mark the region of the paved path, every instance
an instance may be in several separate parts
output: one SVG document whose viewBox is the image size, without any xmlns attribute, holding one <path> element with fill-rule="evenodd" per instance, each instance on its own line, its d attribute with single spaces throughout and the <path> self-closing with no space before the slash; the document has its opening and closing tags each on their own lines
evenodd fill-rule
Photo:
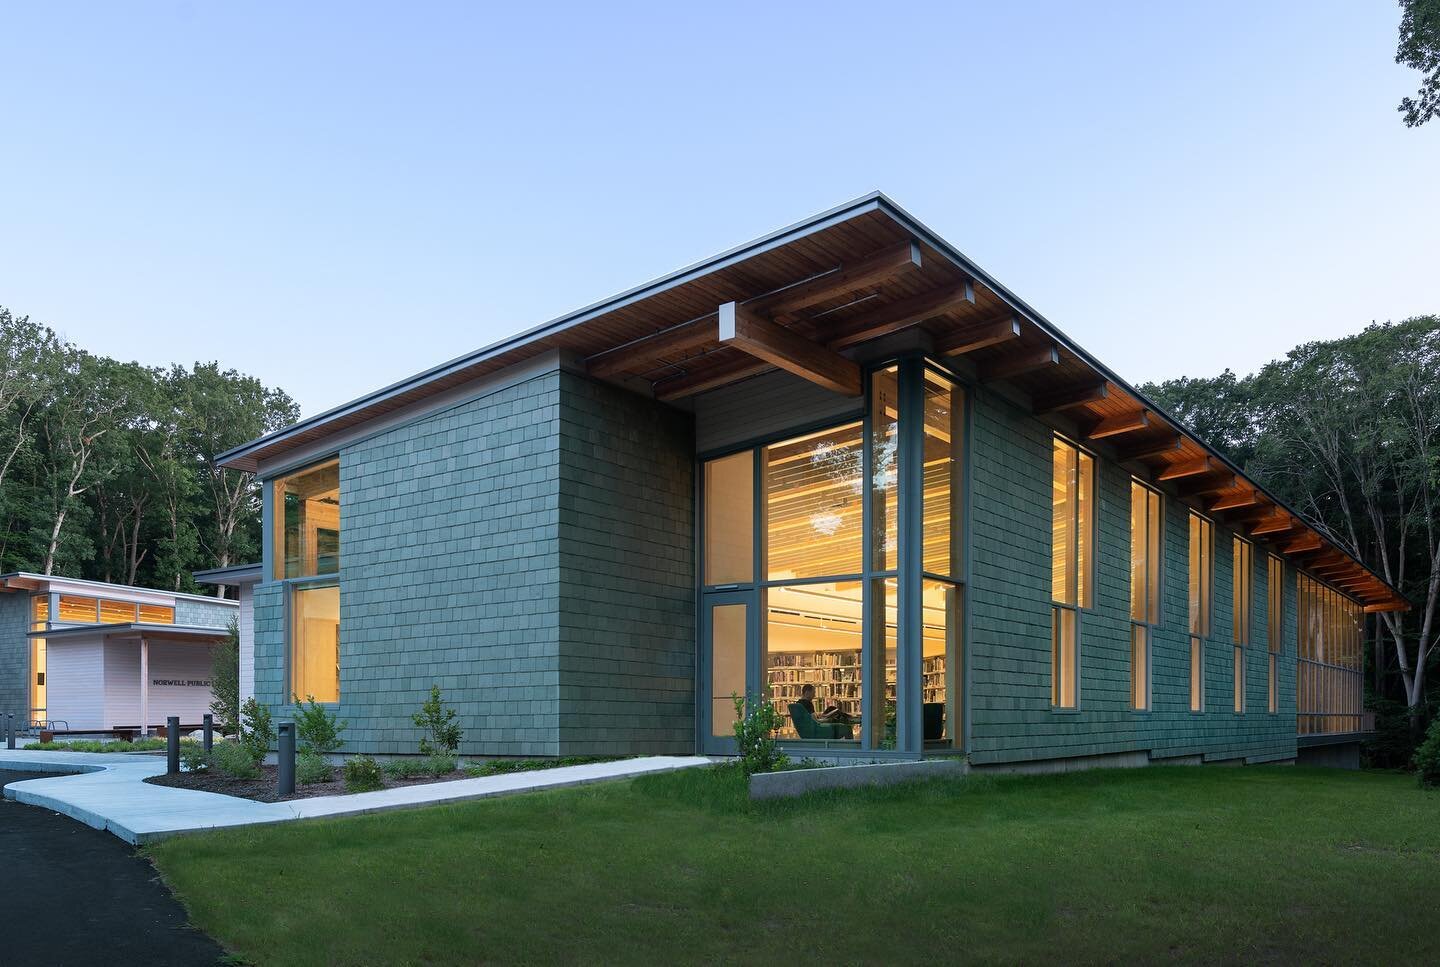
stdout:
<svg viewBox="0 0 1440 967">
<path fill-rule="evenodd" d="M 0 921 L 0 963 L 12 965 L 104 965 L 108 967 L 215 964 L 224 951 L 206 935 L 187 927 L 186 913 L 160 880 L 151 864 L 117 839 L 43 809 L 0 800 L 0 885 L 4 914 Z M 0 786 L 15 780 L 34 780 L 35 774 L 0 771 Z"/>
<path fill-rule="evenodd" d="M 164 772 L 164 757 L 82 753 L 0 750 L 0 770 L 75 771 L 81 774 L 19 782 L 5 787 L 4 798 L 40 805 L 116 835 L 130 844 L 142 844 L 179 833 L 307 818 L 343 816 L 599 782 L 711 764 L 707 758 L 657 756 L 396 788 L 373 792 L 265 803 L 214 793 L 144 783 L 143 778 Z"/>
</svg>

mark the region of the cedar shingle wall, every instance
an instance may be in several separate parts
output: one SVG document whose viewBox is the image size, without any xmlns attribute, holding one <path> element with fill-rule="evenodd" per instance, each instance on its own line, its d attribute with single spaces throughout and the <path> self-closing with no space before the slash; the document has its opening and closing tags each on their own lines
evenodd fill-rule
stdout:
<svg viewBox="0 0 1440 967">
<path fill-rule="evenodd" d="M 1006 401 L 982 391 L 975 397 L 972 463 L 971 716 L 973 762 L 992 763 L 1144 751 L 1156 757 L 1199 754 L 1211 758 L 1292 758 L 1295 753 L 1294 648 L 1295 620 L 1294 571 L 1286 567 L 1285 650 L 1279 661 L 1280 713 L 1267 714 L 1266 555 L 1255 548 L 1251 642 L 1247 651 L 1247 714 L 1232 712 L 1232 534 L 1216 526 L 1213 635 L 1206 648 L 1206 712 L 1190 714 L 1187 622 L 1188 528 L 1186 507 L 1167 495 L 1162 627 L 1154 633 L 1151 712 L 1136 712 L 1129 708 L 1129 474 L 1102 459 L 1097 465 L 1096 607 L 1081 616 L 1079 712 L 1055 712 L 1050 707 L 1050 654 L 1051 430 Z"/>
</svg>

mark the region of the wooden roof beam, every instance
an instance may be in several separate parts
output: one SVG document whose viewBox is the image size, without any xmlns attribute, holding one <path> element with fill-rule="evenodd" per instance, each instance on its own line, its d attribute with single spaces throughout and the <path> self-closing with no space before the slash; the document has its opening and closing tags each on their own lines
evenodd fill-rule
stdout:
<svg viewBox="0 0 1440 967">
<path fill-rule="evenodd" d="M 1009 378 L 1058 365 L 1060 360 L 1058 347 L 1052 345 L 1039 350 L 1027 351 L 999 361 L 983 368 L 981 372 L 981 379 L 987 382 Z"/>
<path fill-rule="evenodd" d="M 1207 497 L 1233 488 L 1236 483 L 1236 476 L 1222 470 L 1218 473 L 1213 472 L 1208 475 L 1190 476 L 1181 479 L 1176 485 L 1179 495 L 1185 498 Z"/>
<path fill-rule="evenodd" d="M 773 316 L 792 312 L 890 280 L 904 273 L 918 269 L 922 266 L 921 248 L 912 239 L 880 250 L 874 254 L 747 303 L 745 307 L 754 312 Z"/>
<path fill-rule="evenodd" d="M 1207 511 L 1214 513 L 1260 506 L 1269 503 L 1268 499 L 1252 489 L 1238 494 L 1233 494 L 1220 497 L 1210 504 Z"/>
<path fill-rule="evenodd" d="M 1272 534 L 1280 534 L 1288 532 L 1294 528 L 1297 522 L 1289 514 L 1279 513 L 1261 520 L 1250 530 L 1251 536 L 1260 536 Z"/>
<path fill-rule="evenodd" d="M 1168 481 L 1199 476 L 1211 473 L 1215 469 L 1214 460 L 1207 456 L 1198 459 L 1185 461 L 1163 468 L 1157 475 L 1157 479 L 1161 481 Z"/>
<path fill-rule="evenodd" d="M 885 305 L 849 324 L 839 326 L 836 332 L 829 334 L 825 341 L 830 348 L 838 350 L 908 328 L 962 305 L 975 303 L 973 283 L 968 279 L 961 283 L 944 286 Z"/>
<path fill-rule="evenodd" d="M 738 354 L 730 360 L 709 366 L 696 372 L 687 372 L 655 381 L 653 385 L 654 398 L 660 401 L 671 401 L 704 392 L 766 371 L 772 368 L 768 362 L 755 359 L 744 354 Z"/>
<path fill-rule="evenodd" d="M 1178 434 L 1173 434 L 1162 440 L 1136 445 L 1128 449 L 1118 449 L 1115 456 L 1118 462 L 1127 462 L 1150 459 L 1172 455 L 1180 451 L 1183 445 L 1183 438 Z"/>
<path fill-rule="evenodd" d="M 961 355 L 1018 338 L 1022 330 L 1019 315 L 1013 315 L 1008 319 L 986 324 L 978 328 L 972 328 L 956 331 L 938 339 L 934 347 L 938 355 L 945 356 Z"/>
<path fill-rule="evenodd" d="M 718 341 L 718 327 L 716 315 L 709 315 L 668 329 L 590 357 L 587 361 L 587 373 L 594 378 L 605 379 L 629 373 L 642 373 L 660 357 L 697 348 L 706 344 Z"/>
<path fill-rule="evenodd" d="M 1105 418 L 1093 424 L 1085 435 L 1088 440 L 1109 438 L 1142 430 L 1150 427 L 1150 412 L 1143 409 Z"/>
<path fill-rule="evenodd" d="M 1307 553 L 1318 550 L 1324 545 L 1320 536 L 1311 532 L 1303 534 L 1286 544 L 1281 550 L 1286 554 L 1292 554 Z"/>
<path fill-rule="evenodd" d="M 1059 391 L 1037 398 L 1033 402 L 1033 412 L 1037 415 L 1046 415 L 1108 399 L 1110 385 L 1105 380 L 1067 390 Z"/>
<path fill-rule="evenodd" d="M 719 340 L 722 345 L 738 348 L 752 356 L 841 395 L 857 397 L 863 393 L 860 367 L 853 361 L 825 347 L 821 346 L 735 302 L 727 302 L 719 307 Z"/>
</svg>

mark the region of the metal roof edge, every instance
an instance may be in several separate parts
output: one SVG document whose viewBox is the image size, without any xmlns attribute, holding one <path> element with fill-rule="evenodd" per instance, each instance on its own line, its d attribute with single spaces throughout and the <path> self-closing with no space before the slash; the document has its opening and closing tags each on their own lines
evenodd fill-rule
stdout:
<svg viewBox="0 0 1440 967">
<path fill-rule="evenodd" d="M 603 312 L 612 311 L 639 299 L 687 281 L 692 277 L 713 271 L 833 224 L 879 208 L 885 197 L 880 191 L 873 191 L 842 204 L 722 252 L 570 312 L 391 384 L 365 395 L 221 453 L 216 458 L 218 464 L 226 465 L 251 453 L 255 450 L 397 394 L 526 344 L 544 336 L 563 331 Z"/>
</svg>

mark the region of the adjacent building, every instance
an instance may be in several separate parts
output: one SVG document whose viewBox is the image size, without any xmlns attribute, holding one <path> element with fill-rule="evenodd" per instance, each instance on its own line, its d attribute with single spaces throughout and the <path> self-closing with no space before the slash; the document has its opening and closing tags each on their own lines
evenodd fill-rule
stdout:
<svg viewBox="0 0 1440 967">
<path fill-rule="evenodd" d="M 163 726 L 168 716 L 179 716 L 185 725 L 198 724 L 211 703 L 211 648 L 225 637 L 238 609 L 235 601 L 24 572 L 0 575 L 0 710 L 15 715 L 16 725 L 65 732 L 143 731 Z"/>
<path fill-rule="evenodd" d="M 254 694 L 284 716 L 297 695 L 333 705 L 348 722 L 347 748 L 372 753 L 413 752 L 418 735 L 409 718 L 435 683 L 461 714 L 467 755 L 732 752 L 735 696 L 769 694 L 785 717 L 782 739 L 799 754 L 876 759 L 965 754 L 974 765 L 1296 760 L 1313 755 L 1352 760 L 1363 726 L 1360 647 L 1365 613 L 1407 607 L 1400 595 L 1307 519 L 1205 444 L 958 251 L 882 195 L 876 193 L 377 391 L 222 455 L 226 466 L 257 472 L 264 485 L 265 558 L 252 577 Z"/>
</svg>

